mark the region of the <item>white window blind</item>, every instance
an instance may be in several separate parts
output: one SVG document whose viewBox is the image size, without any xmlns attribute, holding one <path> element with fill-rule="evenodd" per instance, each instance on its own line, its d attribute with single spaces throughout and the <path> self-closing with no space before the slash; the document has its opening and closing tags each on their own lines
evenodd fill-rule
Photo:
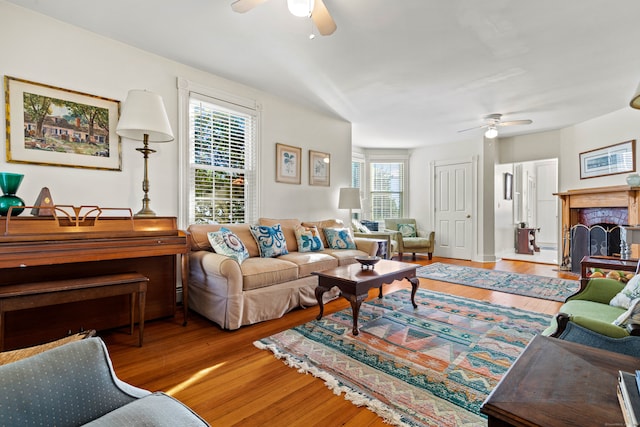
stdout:
<svg viewBox="0 0 640 427">
<path fill-rule="evenodd" d="M 223 224 L 244 222 L 251 223 L 256 219 L 256 173 L 255 169 L 256 159 L 255 117 L 241 106 L 236 109 L 214 100 L 191 94 L 189 101 L 190 179 L 189 217 L 190 223 L 207 223 L 214 222 Z"/>
<path fill-rule="evenodd" d="M 404 162 L 395 163 L 391 162 L 372 162 L 370 165 L 370 182 L 371 188 L 370 192 L 371 214 L 373 220 L 383 220 L 386 218 L 398 218 L 403 216 L 404 184 L 405 186 L 404 173 Z"/>
</svg>

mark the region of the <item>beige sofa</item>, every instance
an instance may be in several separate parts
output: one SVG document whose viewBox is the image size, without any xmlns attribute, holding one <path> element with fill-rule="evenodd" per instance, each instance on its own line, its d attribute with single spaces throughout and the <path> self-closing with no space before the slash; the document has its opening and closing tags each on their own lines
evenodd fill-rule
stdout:
<svg viewBox="0 0 640 427">
<path fill-rule="evenodd" d="M 317 285 L 317 277 L 312 272 L 354 263 L 356 256 L 375 255 L 379 246 L 375 240 L 354 237 L 357 249 L 329 249 L 322 229 L 329 227 L 341 228 L 345 226 L 338 220 L 305 222 L 295 219 L 272 219 L 262 218 L 257 222 L 261 225 L 281 224 L 289 253 L 273 258 L 261 258 L 258 246 L 251 233 L 248 224 L 221 225 L 217 224 L 195 224 L 188 227 L 191 238 L 189 289 L 189 307 L 224 328 L 232 330 L 247 325 L 280 317 L 294 308 L 317 305 L 314 291 Z M 235 259 L 213 252 L 207 233 L 223 227 L 229 229 L 241 240 L 249 253 L 249 258 L 239 264 Z M 318 227 L 325 249 L 317 252 L 299 252 L 294 230 L 298 225 Z M 339 292 L 335 289 L 325 295 L 325 300 L 335 298 Z"/>
</svg>

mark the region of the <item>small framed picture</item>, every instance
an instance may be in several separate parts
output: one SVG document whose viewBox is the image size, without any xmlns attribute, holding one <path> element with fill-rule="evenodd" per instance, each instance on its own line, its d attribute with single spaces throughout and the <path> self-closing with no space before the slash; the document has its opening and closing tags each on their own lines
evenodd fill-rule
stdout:
<svg viewBox="0 0 640 427">
<path fill-rule="evenodd" d="M 512 200 L 513 194 L 513 174 L 508 172 L 507 172 L 505 173 L 504 174 L 504 194 L 503 198 L 506 200 Z"/>
<path fill-rule="evenodd" d="M 636 167 L 635 160 L 635 140 L 628 141 L 585 152 L 579 153 L 580 167 L 580 179 L 592 178 L 602 176 L 626 173 L 635 171 Z"/>
<path fill-rule="evenodd" d="M 301 184 L 301 148 L 278 143 L 276 143 L 276 182 L 295 184 Z"/>
<path fill-rule="evenodd" d="M 120 139 L 115 131 L 119 117 L 120 101 L 5 76 L 5 90 L 7 137 L 6 154 L 8 163 L 24 163 L 81 168 L 112 170 L 121 170 L 121 152 Z"/>
<path fill-rule="evenodd" d="M 309 152 L 309 185 L 322 186 L 330 186 L 330 154 L 311 150 Z"/>
</svg>

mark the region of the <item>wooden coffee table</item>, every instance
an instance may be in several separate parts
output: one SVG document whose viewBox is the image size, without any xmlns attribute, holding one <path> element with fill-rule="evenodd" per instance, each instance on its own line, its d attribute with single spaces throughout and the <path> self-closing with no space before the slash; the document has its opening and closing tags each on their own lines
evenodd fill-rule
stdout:
<svg viewBox="0 0 640 427">
<path fill-rule="evenodd" d="M 350 302 L 353 316 L 353 335 L 358 335 L 358 319 L 360 306 L 367 297 L 369 289 L 379 288 L 379 298 L 382 298 L 382 285 L 391 283 L 396 280 L 408 280 L 412 285 L 411 298 L 412 306 L 416 309 L 415 296 L 420 281 L 416 276 L 416 269 L 419 265 L 388 260 L 381 260 L 371 269 L 363 269 L 360 263 L 352 264 L 312 273 L 320 278 L 315 294 L 320 310 L 317 320 L 321 319 L 324 311 L 323 294 L 335 286 L 339 288 L 342 296 Z"/>
<path fill-rule="evenodd" d="M 488 427 L 516 426 L 521 427 L 542 426 L 546 427 L 563 426 L 624 426 L 625 424 L 616 393 L 618 370 L 633 372 L 640 367 L 640 359 L 628 356 L 553 338 L 537 335 L 529 344 L 482 405 L 481 412 L 488 416 Z"/>
</svg>

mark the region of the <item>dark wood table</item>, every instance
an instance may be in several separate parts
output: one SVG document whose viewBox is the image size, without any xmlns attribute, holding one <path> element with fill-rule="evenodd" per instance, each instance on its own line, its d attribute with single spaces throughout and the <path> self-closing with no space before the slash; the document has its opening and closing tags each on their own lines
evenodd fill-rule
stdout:
<svg viewBox="0 0 640 427">
<path fill-rule="evenodd" d="M 382 298 L 382 285 L 391 283 L 396 280 L 407 280 L 412 284 L 411 299 L 413 307 L 417 308 L 415 301 L 415 294 L 419 285 L 419 280 L 416 276 L 416 269 L 419 265 L 388 260 L 381 260 L 371 269 L 365 269 L 358 263 L 312 273 L 320 278 L 315 294 L 320 310 L 317 320 L 321 319 L 324 311 L 323 294 L 335 286 L 339 288 L 342 296 L 350 302 L 353 316 L 353 334 L 358 336 L 358 319 L 360 306 L 367 297 L 369 289 L 379 288 L 379 298 Z"/>
<path fill-rule="evenodd" d="M 547 427 L 560 426 L 624 426 L 625 423 L 616 393 L 618 370 L 633 372 L 640 367 L 640 359 L 628 356 L 553 338 L 538 335 L 530 343 L 482 405 L 481 412 L 488 415 L 488 427 L 519 426 L 543 426 Z"/>
</svg>

